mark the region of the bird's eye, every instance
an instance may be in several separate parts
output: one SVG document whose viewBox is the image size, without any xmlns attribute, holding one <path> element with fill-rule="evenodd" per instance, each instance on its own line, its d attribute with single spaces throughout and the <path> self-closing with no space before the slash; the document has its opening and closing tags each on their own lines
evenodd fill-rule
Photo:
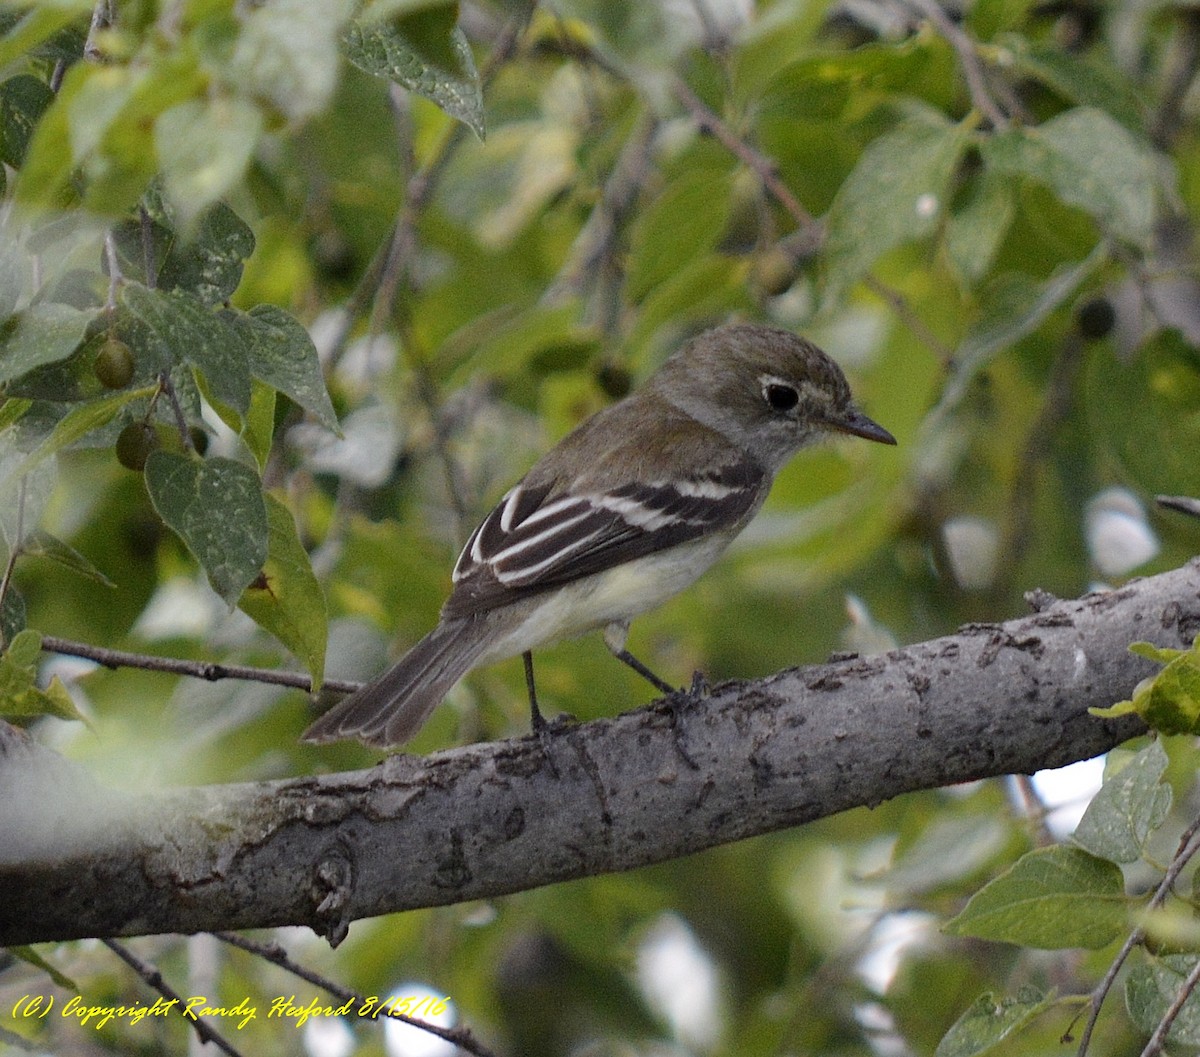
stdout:
<svg viewBox="0 0 1200 1057">
<path fill-rule="evenodd" d="M 799 400 L 799 395 L 796 389 L 788 385 L 776 383 L 770 383 L 765 386 L 763 392 L 765 399 L 772 409 L 778 412 L 786 412 L 796 407 Z"/>
</svg>

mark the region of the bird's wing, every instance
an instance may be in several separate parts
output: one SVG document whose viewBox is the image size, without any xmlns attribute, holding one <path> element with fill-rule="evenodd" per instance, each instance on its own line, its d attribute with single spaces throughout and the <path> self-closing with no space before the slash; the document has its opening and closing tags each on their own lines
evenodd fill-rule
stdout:
<svg viewBox="0 0 1200 1057">
<path fill-rule="evenodd" d="M 655 482 L 632 481 L 601 489 L 556 492 L 552 485 L 518 484 L 506 494 L 467 541 L 453 572 L 455 588 L 442 613 L 447 618 L 463 616 L 586 577 L 725 529 L 735 529 L 751 515 L 762 495 L 765 472 L 753 459 L 739 454 L 723 465 L 702 474 Z"/>
</svg>

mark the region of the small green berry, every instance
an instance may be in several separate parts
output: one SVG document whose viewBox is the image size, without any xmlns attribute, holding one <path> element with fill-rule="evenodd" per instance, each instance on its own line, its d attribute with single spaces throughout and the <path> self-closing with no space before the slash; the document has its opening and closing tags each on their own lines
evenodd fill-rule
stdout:
<svg viewBox="0 0 1200 1057">
<path fill-rule="evenodd" d="M 155 427 L 143 421 L 127 424 L 118 436 L 115 448 L 117 457 L 122 466 L 136 472 L 142 471 L 150 454 L 161 446 L 161 440 Z"/>
<path fill-rule="evenodd" d="M 124 342 L 115 337 L 109 337 L 104 343 L 97 354 L 93 366 L 94 373 L 104 387 L 115 390 L 123 388 L 129 384 L 134 375 L 135 361 L 132 352 Z"/>
</svg>

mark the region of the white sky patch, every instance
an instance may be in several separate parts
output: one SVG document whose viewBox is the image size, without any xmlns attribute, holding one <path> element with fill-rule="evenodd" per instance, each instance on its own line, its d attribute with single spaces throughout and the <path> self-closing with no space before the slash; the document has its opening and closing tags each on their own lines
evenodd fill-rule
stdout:
<svg viewBox="0 0 1200 1057">
<path fill-rule="evenodd" d="M 686 923 L 678 915 L 669 913 L 659 917 L 649 929 L 638 948 L 636 958 L 636 981 L 649 1007 L 666 1022 L 677 1039 L 694 1050 L 705 1051 L 713 1049 L 719 1040 L 724 1022 L 724 997 L 716 966 Z"/>
<path fill-rule="evenodd" d="M 354 1035 L 348 1024 L 340 1017 L 318 1017 L 309 1018 L 303 1029 L 303 1043 L 305 1051 L 310 1057 L 350 1057 L 356 1046 Z"/>
<path fill-rule="evenodd" d="M 1104 757 L 1098 757 L 1090 760 L 1080 761 L 1061 768 L 1036 772 L 1031 779 L 1040 798 L 1049 810 L 1046 820 L 1049 829 L 1056 838 L 1062 839 L 1073 832 L 1088 804 L 1103 783 Z"/>
<path fill-rule="evenodd" d="M 844 597 L 846 614 L 848 623 L 841 633 L 841 642 L 844 647 L 863 656 L 871 656 L 887 652 L 896 647 L 897 643 L 894 636 L 887 626 L 875 620 L 865 602 L 857 596 L 848 592 Z"/>
<path fill-rule="evenodd" d="M 959 586 L 968 590 L 979 590 L 988 587 L 995 576 L 999 547 L 999 534 L 993 522 L 984 518 L 972 516 L 959 516 L 947 520 L 942 527 L 943 540 L 951 571 Z"/>
<path fill-rule="evenodd" d="M 324 427 L 310 422 L 299 423 L 288 431 L 288 441 L 305 454 L 312 471 L 334 473 L 364 487 L 378 487 L 387 481 L 403 442 L 403 435 L 395 410 L 385 404 L 373 404 L 352 413 L 340 422 L 344 436 L 338 439 Z"/>
<path fill-rule="evenodd" d="M 457 1047 L 433 1034 L 393 1019 L 380 1017 L 384 1022 L 385 1051 L 388 1057 L 454 1057 Z M 399 1001 L 409 998 L 413 999 L 407 1011 L 413 1017 L 445 1028 L 454 1027 L 457 1017 L 453 1002 L 447 1002 L 442 1012 L 430 1013 L 446 996 L 419 982 L 407 981 L 394 986 L 388 994 L 398 999 L 392 1006 L 399 1012 L 407 1012 Z"/>
<path fill-rule="evenodd" d="M 859 961 L 855 969 L 864 983 L 878 994 L 886 994 L 907 951 L 926 944 L 937 935 L 938 921 L 932 914 L 919 911 L 904 911 L 884 914 L 873 927 L 867 952 Z"/>
<path fill-rule="evenodd" d="M 918 216 L 923 219 L 929 219 L 936 215 L 939 208 L 939 200 L 937 196 L 931 193 L 924 193 L 917 197 L 915 204 L 915 210 Z"/>
<path fill-rule="evenodd" d="M 137 619 L 133 631 L 137 635 L 150 641 L 175 637 L 206 637 L 217 619 L 213 600 L 220 601 L 206 584 L 195 578 L 174 577 L 158 587 Z"/>
<path fill-rule="evenodd" d="M 1098 493 L 1088 504 L 1085 514 L 1084 525 L 1088 548 L 1094 564 L 1104 576 L 1114 577 L 1124 576 L 1157 555 L 1160 546 L 1156 535 L 1148 522 L 1144 508 L 1136 496 L 1126 488 L 1114 487 Z"/>
</svg>

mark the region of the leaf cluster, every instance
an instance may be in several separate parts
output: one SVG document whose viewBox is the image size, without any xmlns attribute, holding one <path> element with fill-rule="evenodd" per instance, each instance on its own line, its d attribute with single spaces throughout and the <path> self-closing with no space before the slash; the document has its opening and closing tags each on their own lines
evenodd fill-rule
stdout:
<svg viewBox="0 0 1200 1057">
<path fill-rule="evenodd" d="M 781 474 L 767 507 L 722 563 L 686 595 L 634 625 L 632 649 L 662 672 L 744 678 L 846 649 L 867 653 L 1020 611 L 1031 586 L 1064 595 L 1185 560 L 1200 544 L 1194 525 L 1151 508 L 1154 493 L 1200 494 L 1200 334 L 1193 232 L 1200 191 L 1193 18 L 1185 8 L 978 0 L 956 18 L 930 3 L 840 5 L 774 0 L 751 5 L 409 0 L 183 0 L 6 4 L 0 20 L 0 711 L 118 784 L 239 781 L 373 760 L 355 745 L 318 751 L 294 745 L 319 699 L 277 688 L 49 663 L 43 637 L 208 662 L 300 667 L 313 680 L 367 678 L 435 621 L 455 551 L 479 517 L 551 442 L 641 380 L 690 334 L 733 317 L 767 321 L 805 333 L 845 365 L 860 405 L 901 439 L 894 451 L 848 442 L 806 452 Z M 1179 737 L 1116 756 L 1069 843 L 997 785 L 919 795 L 679 864 L 354 927 L 337 968 L 371 994 L 426 979 L 503 1052 L 542 1054 L 665 1047 L 714 1054 L 1057 1053 L 1067 1016 L 1092 997 L 1131 936 L 1124 1016 L 1105 1006 L 1092 1046 L 1124 1053 L 1158 1030 L 1197 964 L 1187 881 L 1149 895 L 1194 849 L 1171 850 L 1193 790 L 1194 748 Z M 524 731 L 527 711 L 520 665 L 483 669 L 456 687 L 414 750 Z M 645 701 L 645 689 L 587 640 L 538 655 L 542 698 L 585 720 Z M 1165 733 L 1195 733 L 1197 649 L 1146 653 L 1166 667 L 1122 705 Z M 681 1013 L 647 967 L 664 948 L 710 985 Z M 187 1024 L 109 1027 L 100 1047 L 180 1049 Z M 263 999 L 292 984 L 234 955 L 221 963 L 222 987 Z M 100 1001 L 135 987 L 111 969 L 70 973 Z M 257 1023 L 237 1040 L 250 1052 L 291 1052 L 295 1039 Z M 1177 1048 L 1200 1045 L 1190 997 L 1164 1032 Z M 163 969 L 183 973 L 186 949 L 162 942 Z"/>
</svg>

